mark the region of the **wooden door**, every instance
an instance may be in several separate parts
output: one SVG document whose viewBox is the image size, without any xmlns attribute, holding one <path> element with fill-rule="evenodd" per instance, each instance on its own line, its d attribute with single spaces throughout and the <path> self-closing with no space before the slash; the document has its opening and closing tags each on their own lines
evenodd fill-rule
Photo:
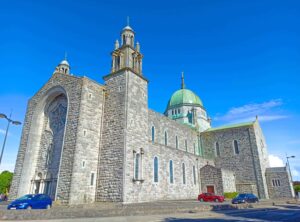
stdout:
<svg viewBox="0 0 300 222">
<path fill-rule="evenodd" d="M 214 193 L 214 186 L 207 186 L 207 192 L 210 193 Z"/>
</svg>

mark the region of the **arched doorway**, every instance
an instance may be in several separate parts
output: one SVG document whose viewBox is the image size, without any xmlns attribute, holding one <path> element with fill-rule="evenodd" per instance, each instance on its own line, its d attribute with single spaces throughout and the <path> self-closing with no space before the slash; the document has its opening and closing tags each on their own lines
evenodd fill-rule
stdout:
<svg viewBox="0 0 300 222">
<path fill-rule="evenodd" d="M 40 146 L 37 163 L 36 172 L 36 176 L 38 172 L 43 172 L 44 177 L 36 177 L 35 182 L 33 193 L 44 193 L 49 195 L 53 199 L 55 198 L 58 176 L 60 165 L 60 161 L 63 147 L 65 128 L 67 112 L 68 103 L 65 94 L 61 93 L 54 96 L 49 97 L 45 105 L 44 110 L 43 128 L 41 136 Z"/>
</svg>

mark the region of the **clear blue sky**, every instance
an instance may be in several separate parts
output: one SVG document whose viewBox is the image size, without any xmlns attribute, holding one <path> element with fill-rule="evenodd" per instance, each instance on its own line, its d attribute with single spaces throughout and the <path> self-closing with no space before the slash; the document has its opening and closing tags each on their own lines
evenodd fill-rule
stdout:
<svg viewBox="0 0 300 222">
<path fill-rule="evenodd" d="M 113 49 L 114 42 L 119 36 L 121 30 L 126 24 L 126 16 L 130 16 L 130 24 L 136 33 L 136 39 L 141 43 L 141 50 L 144 55 L 143 72 L 149 80 L 149 107 L 162 113 L 172 93 L 180 87 L 180 73 L 184 70 L 186 86 L 200 96 L 208 113 L 213 119 L 213 126 L 236 122 L 248 121 L 258 115 L 267 140 L 269 153 L 284 160 L 285 153 L 298 156 L 291 162 L 296 178 L 300 180 L 300 102 L 299 98 L 300 92 L 300 5 L 299 1 L 245 1 L 239 0 L 215 1 L 211 0 L 203 1 L 99 1 L 95 0 L 75 1 L 24 1 L 2 0 L 0 10 L 1 33 L 0 38 L 0 73 L 1 77 L 0 98 L 0 112 L 8 114 L 13 108 L 13 118 L 23 121 L 25 114 L 27 100 L 34 95 L 51 76 L 56 66 L 63 58 L 66 50 L 74 75 L 85 75 L 103 84 L 102 76 L 109 73 L 111 61 L 110 53 Z M 9 135 L 1 169 L 13 169 L 21 135 L 21 127 L 12 126 Z M 2 145 L 6 121 L 0 118 L 0 145 Z"/>
</svg>

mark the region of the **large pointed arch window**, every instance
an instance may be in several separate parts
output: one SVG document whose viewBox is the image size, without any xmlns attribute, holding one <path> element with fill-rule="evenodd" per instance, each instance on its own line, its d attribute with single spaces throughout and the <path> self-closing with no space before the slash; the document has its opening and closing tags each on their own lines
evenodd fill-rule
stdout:
<svg viewBox="0 0 300 222">
<path fill-rule="evenodd" d="M 166 131 L 165 132 L 165 146 L 169 145 L 168 144 L 168 135 Z"/>
<path fill-rule="evenodd" d="M 186 164 L 182 163 L 182 174 L 183 184 L 186 184 L 186 180 L 185 169 L 185 165 Z"/>
<path fill-rule="evenodd" d="M 174 183 L 173 170 L 173 162 L 171 159 L 169 162 L 169 170 L 170 176 L 169 180 L 172 185 Z"/>
<path fill-rule="evenodd" d="M 154 182 L 157 183 L 158 181 L 158 158 L 156 157 L 154 157 Z"/>
<path fill-rule="evenodd" d="M 239 148 L 237 140 L 235 140 L 233 141 L 234 153 L 235 155 L 239 154 Z"/>
<path fill-rule="evenodd" d="M 135 159 L 135 163 L 134 178 L 135 180 L 139 180 L 140 178 L 140 168 L 141 156 L 138 152 L 138 154 L 136 154 Z"/>
<path fill-rule="evenodd" d="M 195 186 L 196 184 L 196 173 L 195 166 L 193 166 L 193 180 Z"/>
<path fill-rule="evenodd" d="M 215 144 L 215 152 L 217 157 L 220 157 L 220 151 L 219 144 L 217 141 Z"/>
<path fill-rule="evenodd" d="M 151 138 L 153 144 L 155 141 L 155 128 L 156 127 L 152 126 L 151 131 L 151 136 L 152 140 Z"/>
</svg>

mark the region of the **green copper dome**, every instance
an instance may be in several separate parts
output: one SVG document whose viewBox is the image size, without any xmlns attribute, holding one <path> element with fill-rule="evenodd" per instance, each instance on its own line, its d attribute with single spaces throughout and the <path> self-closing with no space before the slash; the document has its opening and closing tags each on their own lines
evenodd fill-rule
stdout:
<svg viewBox="0 0 300 222">
<path fill-rule="evenodd" d="M 191 104 L 196 105 L 203 106 L 203 104 L 200 98 L 194 93 L 190 90 L 186 89 L 183 88 L 183 89 L 178 90 L 174 93 L 169 101 L 167 109 L 172 108 L 170 107 L 178 106 L 186 104 Z"/>
</svg>

